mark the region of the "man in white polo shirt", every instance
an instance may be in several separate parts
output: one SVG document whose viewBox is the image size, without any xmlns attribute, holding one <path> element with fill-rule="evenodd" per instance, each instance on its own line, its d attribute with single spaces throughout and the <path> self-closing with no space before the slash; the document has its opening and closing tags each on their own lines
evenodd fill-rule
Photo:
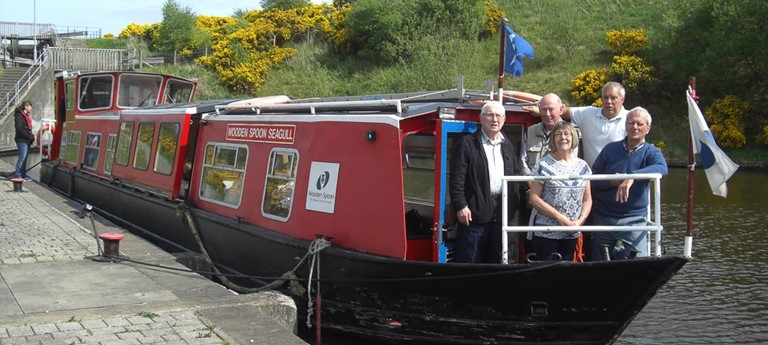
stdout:
<svg viewBox="0 0 768 345">
<path fill-rule="evenodd" d="M 611 142 L 622 140 L 626 135 L 625 123 L 627 111 L 623 106 L 626 91 L 619 82 L 607 82 L 601 91 L 602 107 L 565 107 L 562 118 L 569 120 L 581 128 L 584 153 L 584 159 L 591 167 L 604 146 Z"/>
</svg>

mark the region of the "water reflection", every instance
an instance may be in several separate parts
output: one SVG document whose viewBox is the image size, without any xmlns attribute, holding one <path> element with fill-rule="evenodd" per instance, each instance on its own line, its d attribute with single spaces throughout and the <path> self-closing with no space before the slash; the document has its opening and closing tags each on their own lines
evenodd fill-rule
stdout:
<svg viewBox="0 0 768 345">
<path fill-rule="evenodd" d="M 764 225 L 768 223 L 768 196 L 765 192 L 768 174 L 739 171 L 728 183 L 729 193 L 726 199 L 712 195 L 703 172 L 699 170 L 696 175 L 694 218 L 694 260 L 687 264 L 657 295 L 637 317 L 616 343 L 621 345 L 662 344 L 768 344 L 768 275 L 765 262 L 768 249 L 765 243 L 768 239 Z M 663 182 L 663 213 L 665 229 L 664 241 L 668 254 L 681 254 L 684 240 L 686 212 L 685 206 L 687 191 L 686 170 L 674 168 Z"/>
</svg>

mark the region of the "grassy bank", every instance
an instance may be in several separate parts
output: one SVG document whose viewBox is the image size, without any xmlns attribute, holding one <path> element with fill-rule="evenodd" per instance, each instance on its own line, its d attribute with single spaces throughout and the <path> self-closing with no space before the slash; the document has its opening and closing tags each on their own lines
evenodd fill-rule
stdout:
<svg viewBox="0 0 768 345">
<path fill-rule="evenodd" d="M 611 29 L 644 29 L 652 44 L 663 39 L 665 23 L 670 20 L 673 0 L 587 0 L 583 1 L 563 0 L 511 0 L 497 2 L 507 15 L 511 27 L 534 46 L 536 55 L 535 59 L 525 59 L 525 76 L 518 78 L 505 77 L 505 89 L 519 90 L 541 94 L 552 92 L 559 94 L 568 105 L 579 106 L 570 97 L 571 79 L 583 70 L 609 67 L 612 61 L 605 35 Z M 296 44 L 297 54 L 280 67 L 270 71 L 267 82 L 261 87 L 260 95 L 283 94 L 301 98 L 393 92 L 407 92 L 444 89 L 455 87 L 455 77 L 463 76 L 467 89 L 484 89 L 486 80 L 496 84 L 498 57 L 498 35 L 477 41 L 448 40 L 441 42 L 425 36 L 418 43 L 420 53 L 407 63 L 387 65 L 335 52 L 327 43 L 317 40 Z M 630 108 L 641 105 L 651 110 L 654 119 L 649 141 L 661 147 L 670 161 L 683 162 L 687 161 L 687 109 L 683 93 L 687 80 L 665 80 L 663 76 L 659 76 L 661 84 L 680 86 L 680 92 L 660 92 L 656 98 L 647 100 L 627 99 L 624 106 Z M 151 70 L 198 78 L 201 86 L 199 99 L 228 98 L 239 97 L 218 86 L 214 73 L 192 66 L 156 68 Z M 766 165 L 768 154 L 763 150 L 751 149 L 728 150 L 729 156 L 743 165 Z M 647 59 L 654 62 L 653 49 L 649 49 Z"/>
</svg>

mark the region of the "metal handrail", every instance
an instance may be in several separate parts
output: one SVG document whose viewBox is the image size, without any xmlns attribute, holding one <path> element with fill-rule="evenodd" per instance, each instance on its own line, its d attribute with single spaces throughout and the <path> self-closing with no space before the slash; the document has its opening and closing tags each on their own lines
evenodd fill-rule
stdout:
<svg viewBox="0 0 768 345">
<path fill-rule="evenodd" d="M 663 229 L 661 222 L 661 174 L 655 173 L 647 173 L 643 174 L 607 174 L 585 175 L 533 176 L 503 176 L 502 201 L 502 263 L 508 264 L 508 232 L 526 232 L 549 231 L 563 232 L 570 231 L 650 231 L 654 233 L 654 251 L 656 256 L 661 256 L 661 233 Z M 653 213 L 651 207 L 649 203 L 648 218 L 649 225 L 619 226 L 598 226 L 594 225 L 582 226 L 509 226 L 508 221 L 508 196 L 507 187 L 509 182 L 543 181 L 552 180 L 625 180 L 623 179 L 652 180 L 654 184 L 653 193 Z"/>
<path fill-rule="evenodd" d="M 0 111 L 0 114 L 8 115 L 8 108 L 14 105 L 18 102 L 21 93 L 27 90 L 31 84 L 34 77 L 38 74 L 40 74 L 43 64 L 47 56 L 47 48 L 44 48 L 42 52 L 33 63 L 16 83 L 14 86 L 13 92 L 6 92 L 6 102 L 4 106 Z"/>
</svg>

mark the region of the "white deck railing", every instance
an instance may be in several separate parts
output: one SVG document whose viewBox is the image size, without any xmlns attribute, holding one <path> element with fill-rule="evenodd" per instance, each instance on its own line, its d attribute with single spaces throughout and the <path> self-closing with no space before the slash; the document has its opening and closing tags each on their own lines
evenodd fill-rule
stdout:
<svg viewBox="0 0 768 345">
<path fill-rule="evenodd" d="M 661 222 L 661 174 L 653 173 L 649 174 L 623 174 L 572 176 L 563 175 L 559 176 L 507 176 L 503 177 L 502 202 L 502 244 L 503 248 L 502 259 L 504 264 L 508 264 L 508 232 L 516 232 L 557 231 L 585 231 L 589 232 L 602 231 L 650 231 L 654 233 L 653 249 L 656 256 L 661 256 L 661 233 L 663 229 Z M 578 226 L 509 226 L 508 221 L 508 203 L 507 186 L 509 182 L 545 181 L 550 180 L 624 180 L 622 179 L 653 180 L 653 187 L 649 192 L 652 196 L 647 215 L 647 226 L 602 226 L 598 225 Z"/>
</svg>

